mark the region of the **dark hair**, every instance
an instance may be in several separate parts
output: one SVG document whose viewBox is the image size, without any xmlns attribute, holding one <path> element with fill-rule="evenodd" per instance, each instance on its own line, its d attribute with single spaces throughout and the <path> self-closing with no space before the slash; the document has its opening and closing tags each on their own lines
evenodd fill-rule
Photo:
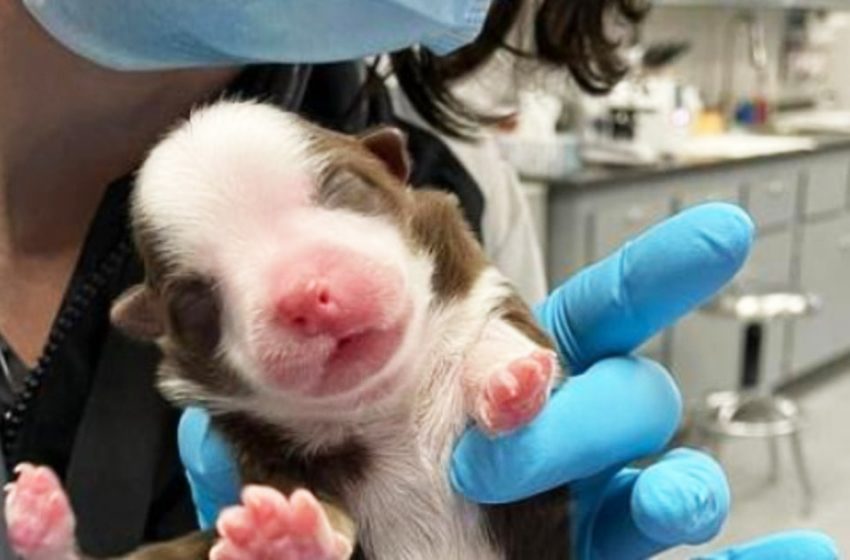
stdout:
<svg viewBox="0 0 850 560">
<path fill-rule="evenodd" d="M 593 94 L 608 92 L 625 75 L 626 67 L 619 55 L 620 41 L 608 35 L 612 18 L 631 26 L 637 25 L 649 9 L 648 0 L 494 0 L 481 34 L 473 43 L 447 56 L 439 57 L 424 48 L 402 50 L 390 55 L 392 69 L 405 94 L 422 117 L 438 130 L 453 136 L 463 136 L 479 125 L 495 121 L 498 117 L 477 112 L 468 107 L 450 92 L 449 83 L 480 68 L 498 49 L 505 49 L 518 58 L 535 61 L 552 68 L 567 68 L 580 89 Z M 526 9 L 534 9 L 532 34 L 534 42 L 532 53 L 506 43 L 506 38 Z"/>
</svg>

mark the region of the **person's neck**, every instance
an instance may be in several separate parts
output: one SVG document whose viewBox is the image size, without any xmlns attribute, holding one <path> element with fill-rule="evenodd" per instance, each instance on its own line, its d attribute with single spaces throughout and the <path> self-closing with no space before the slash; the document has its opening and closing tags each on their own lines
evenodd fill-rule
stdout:
<svg viewBox="0 0 850 560">
<path fill-rule="evenodd" d="M 38 260 L 77 250 L 106 187 L 111 181 L 132 171 L 158 137 L 195 104 L 221 91 L 239 70 L 233 69 L 124 73 L 101 68 L 67 51 L 44 32 L 16 1 L 0 3 L 0 255 L 6 262 L 33 257 Z"/>
</svg>

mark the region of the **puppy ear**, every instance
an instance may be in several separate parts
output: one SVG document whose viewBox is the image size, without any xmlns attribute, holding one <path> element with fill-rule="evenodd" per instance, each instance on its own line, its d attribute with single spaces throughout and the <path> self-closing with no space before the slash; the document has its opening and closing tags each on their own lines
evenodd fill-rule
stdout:
<svg viewBox="0 0 850 560">
<path fill-rule="evenodd" d="M 393 127 L 382 127 L 366 133 L 359 138 L 363 146 L 384 162 L 389 171 L 403 183 L 407 184 L 411 171 L 411 162 L 407 147 L 407 137 L 400 129 Z"/>
<path fill-rule="evenodd" d="M 130 288 L 117 299 L 111 309 L 111 321 L 118 329 L 133 337 L 148 340 L 154 339 L 164 334 L 165 330 L 165 323 L 159 298 L 145 284 L 139 284 Z"/>
</svg>

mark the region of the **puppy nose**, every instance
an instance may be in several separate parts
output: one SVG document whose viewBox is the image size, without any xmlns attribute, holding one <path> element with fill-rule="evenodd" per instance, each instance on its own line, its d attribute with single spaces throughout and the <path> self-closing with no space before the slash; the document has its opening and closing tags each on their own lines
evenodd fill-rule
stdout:
<svg viewBox="0 0 850 560">
<path fill-rule="evenodd" d="M 314 336 L 335 331 L 341 315 L 339 303 L 335 297 L 328 282 L 321 279 L 311 279 L 283 291 L 278 297 L 275 308 L 277 320 L 280 324 L 306 336 Z"/>
</svg>

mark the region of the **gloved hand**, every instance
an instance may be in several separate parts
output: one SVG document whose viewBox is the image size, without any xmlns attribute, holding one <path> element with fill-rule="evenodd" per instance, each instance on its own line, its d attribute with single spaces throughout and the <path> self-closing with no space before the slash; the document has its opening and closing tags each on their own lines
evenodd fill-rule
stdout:
<svg viewBox="0 0 850 560">
<path fill-rule="evenodd" d="M 752 224 L 743 212 L 728 205 L 712 204 L 686 211 L 654 228 L 607 259 L 585 270 L 556 291 L 536 312 L 542 324 L 553 336 L 574 377 L 552 396 L 552 400 L 530 426 L 510 436 L 491 440 L 473 428 L 463 436 L 453 457 L 451 479 L 456 489 L 473 501 L 493 503 L 517 500 L 569 482 L 577 503 L 575 539 L 579 558 L 644 558 L 676 545 L 706 542 L 718 532 L 729 510 L 729 491 L 723 472 L 709 457 L 690 450 L 675 450 L 644 471 L 623 468 L 629 461 L 658 452 L 668 443 L 682 415 L 680 396 L 668 374 L 656 363 L 629 356 L 633 349 L 712 295 L 734 275 L 745 259 L 752 242 Z M 224 444 L 210 429 L 208 417 L 200 410 L 188 410 L 181 422 L 179 444 L 203 525 L 211 526 L 219 509 L 238 500 L 238 479 Z M 768 538 L 716 556 L 754 560 L 783 558 L 832 559 L 838 556 L 829 540 L 817 534 L 793 533 Z"/>
</svg>

